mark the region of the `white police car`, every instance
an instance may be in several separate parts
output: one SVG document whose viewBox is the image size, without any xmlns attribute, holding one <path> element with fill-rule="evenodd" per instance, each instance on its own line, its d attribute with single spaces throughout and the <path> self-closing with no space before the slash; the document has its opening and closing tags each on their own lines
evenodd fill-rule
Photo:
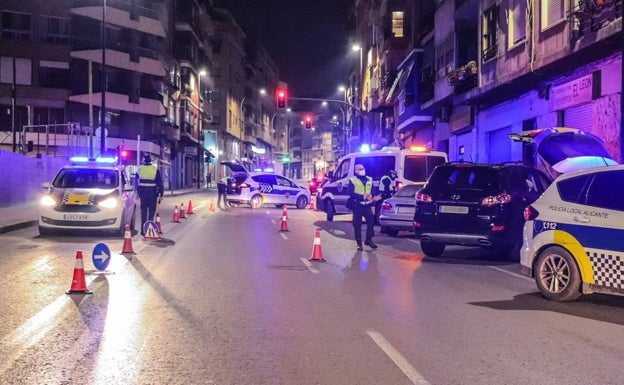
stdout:
<svg viewBox="0 0 624 385">
<path fill-rule="evenodd" d="M 300 209 L 306 208 L 310 201 L 310 193 L 307 188 L 298 185 L 289 179 L 276 173 L 268 172 L 248 172 L 243 165 L 235 162 L 221 162 L 221 164 L 227 166 L 230 170 L 232 174 L 228 188 L 227 197 L 227 203 L 231 206 L 236 206 L 240 204 L 246 204 L 253 208 L 258 208 L 264 205 L 273 205 L 281 207 L 283 205 L 293 205 Z"/>
<path fill-rule="evenodd" d="M 90 159 L 82 157 L 73 157 L 70 165 L 63 167 L 51 182 L 42 184 L 47 191 L 41 199 L 39 207 L 39 233 L 43 235 L 50 234 L 57 230 L 109 230 L 121 235 L 128 224 L 134 230 L 136 221 L 137 203 L 136 195 L 130 179 L 123 167 L 116 164 L 116 158 L 104 158 Z"/>
<path fill-rule="evenodd" d="M 558 301 L 571 301 L 576 299 L 582 294 L 597 292 L 616 294 L 624 294 L 624 194 L 624 165 L 616 165 L 590 168 L 560 175 L 535 202 L 525 209 L 524 242 L 521 252 L 521 262 L 522 272 L 535 278 L 537 286 L 544 297 Z"/>
</svg>

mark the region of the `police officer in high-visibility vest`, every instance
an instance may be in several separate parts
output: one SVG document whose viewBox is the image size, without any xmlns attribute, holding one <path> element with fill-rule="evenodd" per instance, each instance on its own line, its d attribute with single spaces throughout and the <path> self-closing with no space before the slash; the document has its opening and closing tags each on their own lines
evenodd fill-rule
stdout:
<svg viewBox="0 0 624 385">
<path fill-rule="evenodd" d="M 379 191 L 381 198 L 375 205 L 375 215 L 376 225 L 380 225 L 379 220 L 380 215 L 381 211 L 381 207 L 384 200 L 390 198 L 396 193 L 396 189 L 397 173 L 395 170 L 390 170 L 387 175 L 384 175 L 380 180 Z"/>
<path fill-rule="evenodd" d="M 366 236 L 364 244 L 374 249 L 378 246 L 373 242 L 375 219 L 374 215 L 372 211 L 372 207 L 381 197 L 372 195 L 373 181 L 371 177 L 366 176 L 365 167 L 361 164 L 355 164 L 355 175 L 349 179 L 349 195 L 352 201 L 353 220 L 352 220 L 358 252 L 363 250 L 362 241 L 362 217 L 366 222 Z"/>
<path fill-rule="evenodd" d="M 226 176 L 221 179 L 217 184 L 218 191 L 218 195 L 217 206 L 221 209 L 225 209 L 227 206 L 227 190 L 230 183 L 230 179 Z M 223 202 L 223 205 L 220 203 Z"/>
<path fill-rule="evenodd" d="M 141 205 L 141 235 L 144 235 L 143 226 L 147 220 L 153 221 L 154 220 L 156 208 L 159 198 L 162 198 L 164 192 L 164 188 L 162 178 L 158 169 L 152 162 L 150 154 L 144 154 L 143 159 L 143 164 L 138 169 L 136 176 L 136 183 Z"/>
</svg>

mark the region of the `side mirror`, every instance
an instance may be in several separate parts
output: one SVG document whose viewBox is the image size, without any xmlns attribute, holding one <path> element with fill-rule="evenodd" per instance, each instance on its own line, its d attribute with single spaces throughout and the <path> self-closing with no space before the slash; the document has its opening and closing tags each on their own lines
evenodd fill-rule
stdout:
<svg viewBox="0 0 624 385">
<path fill-rule="evenodd" d="M 50 182 L 46 182 L 42 184 L 42 188 L 45 189 L 49 189 L 51 187 L 51 183 Z"/>
</svg>

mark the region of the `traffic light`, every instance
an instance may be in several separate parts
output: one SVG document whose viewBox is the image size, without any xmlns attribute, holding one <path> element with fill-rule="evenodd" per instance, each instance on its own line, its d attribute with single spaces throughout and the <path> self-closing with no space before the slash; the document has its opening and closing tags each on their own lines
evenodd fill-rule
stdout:
<svg viewBox="0 0 624 385">
<path fill-rule="evenodd" d="M 284 154 L 282 157 L 282 162 L 285 163 L 289 163 L 290 161 L 290 154 Z"/>
<path fill-rule="evenodd" d="M 277 89 L 276 94 L 276 98 L 277 108 L 280 109 L 285 109 L 286 105 L 287 93 L 285 89 Z"/>
<path fill-rule="evenodd" d="M 128 150 L 127 150 L 122 146 L 118 146 L 118 155 L 119 161 L 123 164 L 125 164 L 127 162 L 129 154 Z"/>
<path fill-rule="evenodd" d="M 312 127 L 312 120 L 313 120 L 311 115 L 306 115 L 304 118 L 305 128 L 307 129 L 311 129 Z"/>
</svg>

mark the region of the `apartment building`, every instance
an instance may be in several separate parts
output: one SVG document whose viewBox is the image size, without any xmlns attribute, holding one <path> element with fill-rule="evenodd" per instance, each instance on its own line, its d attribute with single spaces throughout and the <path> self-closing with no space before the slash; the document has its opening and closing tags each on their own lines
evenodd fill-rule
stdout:
<svg viewBox="0 0 624 385">
<path fill-rule="evenodd" d="M 358 28 L 377 36 L 377 24 L 381 25 L 382 36 L 371 40 L 371 49 L 380 39 L 388 51 L 386 58 L 370 55 L 372 61 L 366 69 L 371 79 L 367 91 L 370 102 L 369 110 L 386 130 L 391 130 L 404 148 L 417 144 L 448 151 L 450 159 L 489 162 L 520 160 L 530 163 L 535 162 L 531 144 L 511 141 L 509 134 L 542 127 L 569 126 L 593 133 L 603 139 L 615 159 L 623 160 L 621 111 L 622 101 L 622 2 L 605 0 L 582 1 L 574 0 L 567 1 L 423 0 L 412 4 L 388 1 L 370 2 L 372 16 L 366 28 Z M 410 41 L 394 50 L 403 58 L 397 65 L 392 60 L 392 42 L 397 36 L 396 29 L 402 25 Z M 396 20 L 401 11 L 404 16 L 403 21 Z M 356 0 L 356 7 L 365 3 Z"/>
</svg>

